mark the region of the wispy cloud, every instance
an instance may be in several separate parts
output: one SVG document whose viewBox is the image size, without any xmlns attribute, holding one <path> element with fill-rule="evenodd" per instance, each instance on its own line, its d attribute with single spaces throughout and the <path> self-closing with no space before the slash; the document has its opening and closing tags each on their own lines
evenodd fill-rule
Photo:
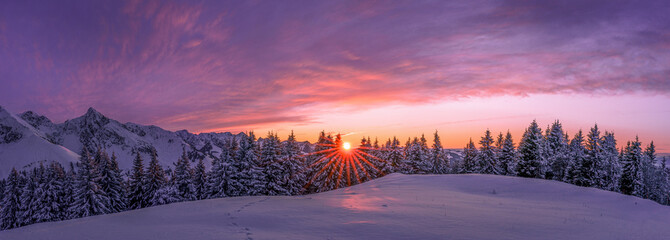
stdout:
<svg viewBox="0 0 670 240">
<path fill-rule="evenodd" d="M 126 120 L 161 125 L 172 129 L 187 128 L 197 131 L 247 127 L 265 124 L 313 121 L 312 117 L 301 109 L 322 104 L 361 109 L 392 103 L 422 103 L 437 99 L 508 95 L 584 93 L 595 94 L 625 94 L 636 92 L 667 95 L 670 91 L 670 19 L 667 1 L 560 1 L 453 1 L 377 1 L 211 2 L 122 1 L 26 2 L 0 3 L 0 49 L 1 103 L 16 109 L 33 109 L 62 120 L 83 112 L 90 105 Z"/>
</svg>

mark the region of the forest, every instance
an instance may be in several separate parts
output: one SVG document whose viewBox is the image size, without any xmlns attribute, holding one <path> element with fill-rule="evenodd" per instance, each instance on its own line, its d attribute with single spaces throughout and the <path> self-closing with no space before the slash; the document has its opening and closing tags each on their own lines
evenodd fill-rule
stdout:
<svg viewBox="0 0 670 240">
<path fill-rule="evenodd" d="M 464 147 L 461 158 L 451 158 L 442 146 L 439 134 L 435 132 L 430 147 L 424 135 L 407 140 L 404 145 L 395 137 L 380 144 L 379 139 L 362 138 L 359 147 L 351 152 L 341 148 L 343 142 L 339 134 L 334 136 L 321 132 L 318 141 L 306 150 L 300 148 L 293 132 L 283 142 L 276 133 L 269 132 L 265 138 L 257 139 L 254 131 L 226 140 L 219 158 L 213 159 L 209 170 L 202 159 L 195 160 L 185 152 L 173 166 L 162 166 L 154 149 L 149 159 L 143 159 L 138 151 L 129 172 L 119 169 L 115 154 L 106 152 L 103 147 L 83 146 L 79 162 L 64 166 L 55 162 L 42 162 L 30 169 L 12 170 L 8 177 L 0 181 L 0 229 L 9 229 L 42 222 L 49 222 L 124 211 L 178 202 L 215 198 L 262 195 L 300 195 L 326 191 L 356 184 L 396 172 L 406 174 L 490 174 L 554 180 L 585 187 L 592 187 L 653 200 L 664 205 L 670 205 L 670 171 L 666 166 L 666 159 L 657 159 L 654 143 L 643 146 L 637 138 L 618 148 L 614 133 L 606 131 L 602 133 L 596 124 L 585 134 L 580 130 L 571 139 L 565 131 L 558 120 L 543 131 L 534 120 L 526 129 L 517 147 L 510 132 L 495 135 L 488 129 L 476 144 L 472 139 Z"/>
</svg>

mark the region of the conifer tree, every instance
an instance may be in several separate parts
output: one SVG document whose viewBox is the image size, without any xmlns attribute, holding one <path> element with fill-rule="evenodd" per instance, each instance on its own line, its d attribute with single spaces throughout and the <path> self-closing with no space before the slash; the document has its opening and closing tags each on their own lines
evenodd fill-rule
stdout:
<svg viewBox="0 0 670 240">
<path fill-rule="evenodd" d="M 477 158 L 478 152 L 476 147 L 471 138 L 469 142 L 464 149 L 463 154 L 463 161 L 460 168 L 460 173 L 473 173 L 477 172 L 478 169 L 476 160 Z"/>
<path fill-rule="evenodd" d="M 74 195 L 76 184 L 76 180 L 77 178 L 74 163 L 70 163 L 69 168 L 65 175 L 64 182 L 63 195 L 62 197 L 63 201 L 63 205 L 61 207 L 61 219 L 70 219 L 74 217 L 74 214 L 70 210 L 70 206 L 74 205 Z"/>
<path fill-rule="evenodd" d="M 581 178 L 585 175 L 581 173 L 583 170 L 582 165 L 585 160 L 586 156 L 586 150 L 584 146 L 584 139 L 582 130 L 580 129 L 570 142 L 569 146 L 571 159 L 568 170 L 568 182 L 574 184 L 578 185 L 582 185 L 587 181 Z"/>
<path fill-rule="evenodd" d="M 616 140 L 613 133 L 609 132 L 605 132 L 601 142 L 602 144 L 602 148 L 603 166 L 604 174 L 602 178 L 602 188 L 606 190 L 613 191 L 619 191 L 620 189 L 619 185 L 621 174 L 621 167 L 620 162 L 618 158 L 618 152 L 616 146 Z"/>
<path fill-rule="evenodd" d="M 667 167 L 666 157 L 663 157 L 661 162 L 661 166 L 659 170 L 659 187 L 658 192 L 660 196 L 660 203 L 666 205 L 670 205 L 670 171 Z"/>
<path fill-rule="evenodd" d="M 280 149 L 281 142 L 276 133 L 269 132 L 263 144 L 261 152 L 261 161 L 263 168 L 263 174 L 265 177 L 264 181 L 267 183 L 262 194 L 271 196 L 278 195 L 289 195 L 289 191 L 285 187 L 289 177 L 283 163 L 281 156 L 281 147 Z"/>
<path fill-rule="evenodd" d="M 448 173 L 449 166 L 448 161 L 446 157 L 443 153 L 443 149 L 440 138 L 437 131 L 435 131 L 433 141 L 433 143 L 430 154 L 432 168 L 431 172 L 437 174 L 444 174 Z"/>
<path fill-rule="evenodd" d="M 240 143 L 246 141 L 246 135 L 243 135 L 239 141 L 235 139 L 230 139 L 226 140 L 227 146 L 223 150 L 222 156 L 223 162 L 227 167 L 225 169 L 224 179 L 226 180 L 225 184 L 218 187 L 225 186 L 225 192 L 227 196 L 241 196 L 247 194 L 248 190 L 246 185 L 244 183 L 244 171 L 249 168 L 246 163 L 241 161 L 241 157 L 243 156 L 243 151 L 240 150 Z"/>
<path fill-rule="evenodd" d="M 243 164 L 242 173 L 242 182 L 247 190 L 246 195 L 259 195 L 267 190 L 264 188 L 266 187 L 265 176 L 263 172 L 263 169 L 260 165 L 260 150 L 254 132 L 249 132 L 248 136 L 240 141 L 239 160 Z"/>
<path fill-rule="evenodd" d="M 404 161 L 403 150 L 400 145 L 400 141 L 394 136 L 389 147 L 388 151 L 388 155 L 386 159 L 390 164 L 386 169 L 381 170 L 386 173 L 400 172 L 404 169 L 406 169 L 405 163 Z"/>
<path fill-rule="evenodd" d="M 6 185 L 6 180 L 4 179 L 0 179 L 0 211 L 2 208 L 2 202 L 4 198 L 4 193 Z M 0 223 L 1 225 L 1 221 Z"/>
<path fill-rule="evenodd" d="M 83 217 L 107 213 L 109 213 L 109 199 L 103 189 L 99 184 L 101 177 L 95 166 L 93 161 L 90 156 L 86 148 L 80 158 L 80 159 L 74 195 L 74 202 L 69 211 L 74 214 L 74 217 Z"/>
<path fill-rule="evenodd" d="M 499 151 L 497 163 L 501 175 L 505 175 L 512 176 L 516 174 L 515 167 L 516 169 L 516 163 L 518 158 L 512 137 L 511 133 L 508 130 L 503 141 L 501 149 Z"/>
<path fill-rule="evenodd" d="M 155 197 L 159 197 L 161 196 L 155 193 L 164 186 L 167 182 L 167 178 L 163 169 L 158 160 L 156 150 L 152 147 L 151 152 L 149 165 L 144 174 L 143 195 L 143 201 L 149 206 L 153 206 L 153 203 L 160 202 L 153 199 Z"/>
<path fill-rule="evenodd" d="M 431 170 L 430 161 L 428 154 L 428 149 L 426 140 L 423 133 L 420 139 L 416 137 L 406 146 L 407 155 L 406 153 L 406 161 L 408 165 L 409 169 L 406 173 L 415 174 L 423 174 L 427 173 Z"/>
<path fill-rule="evenodd" d="M 548 130 L 546 137 L 547 164 L 548 166 L 546 176 L 547 179 L 552 179 L 565 182 L 570 161 L 569 148 L 569 142 L 566 134 L 563 130 L 562 125 L 557 119 Z"/>
<path fill-rule="evenodd" d="M 12 168 L 8 177 L 6 181 L 6 184 L 3 195 L 1 212 L 0 218 L 1 222 L 0 225 L 0 229 L 8 229 L 15 228 L 20 226 L 20 209 L 21 202 L 22 186 L 20 185 L 21 177 L 16 169 Z"/>
<path fill-rule="evenodd" d="M 193 179 L 193 183 L 195 190 L 194 195 L 195 193 L 195 199 L 197 200 L 206 199 L 208 194 L 207 193 L 207 175 L 203 159 L 199 159 L 198 163 L 195 168 L 194 170 Z"/>
<path fill-rule="evenodd" d="M 146 201 L 146 193 L 144 181 L 145 177 L 143 161 L 138 151 L 135 158 L 133 162 L 133 166 L 131 174 L 129 178 L 128 189 L 128 201 L 127 205 L 129 209 L 138 209 L 146 207 L 149 205 Z"/>
<path fill-rule="evenodd" d="M 19 221 L 21 226 L 29 225 L 30 224 L 35 223 L 37 219 L 35 214 L 40 208 L 39 202 L 37 200 L 37 195 L 42 194 L 43 190 L 39 187 L 42 181 L 42 177 L 44 170 L 42 163 L 40 163 L 40 168 L 34 168 L 28 172 L 25 183 L 23 185 L 22 193 L 20 197 L 21 202 L 20 207 L 20 214 Z"/>
<path fill-rule="evenodd" d="M 530 126 L 525 131 L 519 146 L 519 161 L 516 168 L 517 175 L 522 177 L 539 178 L 544 178 L 545 160 L 543 159 L 544 153 L 543 145 L 544 146 L 542 133 L 536 121 L 534 119 Z"/>
<path fill-rule="evenodd" d="M 195 188 L 192 179 L 193 171 L 190 166 L 190 161 L 184 150 L 181 156 L 176 163 L 176 164 L 172 179 L 172 183 L 177 190 L 179 197 L 179 201 L 189 201 L 195 199 Z"/>
<path fill-rule="evenodd" d="M 288 177 L 286 184 L 283 188 L 287 189 L 290 195 L 296 195 L 300 194 L 305 183 L 305 178 L 306 178 L 304 166 L 305 161 L 303 157 L 301 156 L 299 147 L 295 136 L 292 130 L 291 133 L 288 137 L 287 141 L 283 144 L 282 149 L 282 159 L 286 173 Z"/>
<path fill-rule="evenodd" d="M 110 205 L 114 212 L 118 212 L 123 211 L 127 209 L 126 201 L 125 197 L 126 195 L 122 170 L 119 169 L 118 163 L 116 155 L 113 152 L 110 161 L 110 175 L 114 184 L 112 184 L 109 188 L 108 194 L 110 198 Z"/>
<path fill-rule="evenodd" d="M 125 210 L 125 205 L 123 197 L 122 177 L 116 161 L 116 155 L 112 156 L 114 160 L 110 159 L 106 152 L 99 148 L 95 158 L 94 158 L 97 165 L 97 171 L 100 175 L 98 183 L 102 189 L 102 191 L 106 193 L 109 203 L 106 203 L 110 212 L 119 212 Z"/>
<path fill-rule="evenodd" d="M 621 188 L 621 193 L 642 197 L 644 192 L 643 173 L 642 165 L 643 157 L 642 155 L 641 144 L 636 136 L 636 140 L 633 142 L 628 142 L 623 154 L 622 161 L 623 169 L 620 186 Z"/>
<path fill-rule="evenodd" d="M 656 200 L 654 199 L 655 195 L 654 189 L 656 188 L 656 179 L 657 175 L 656 164 L 656 152 L 653 140 L 645 149 L 643 153 L 642 164 L 642 176 L 643 188 L 642 195 L 644 198 Z"/>
<path fill-rule="evenodd" d="M 232 148 L 232 139 L 225 139 L 221 148 L 222 152 L 220 158 L 216 159 L 216 157 L 212 162 L 212 168 L 208 176 L 207 186 L 208 198 L 219 198 L 227 196 L 228 182 L 229 177 L 228 169 L 229 163 L 231 163 L 234 156 L 234 152 Z"/>
<path fill-rule="evenodd" d="M 603 161 L 601 146 L 600 132 L 596 124 L 587 135 L 585 146 L 585 156 L 580 165 L 581 171 L 580 169 L 576 184 L 580 186 L 591 187 L 593 186 L 603 188 L 604 182 L 601 178 L 602 178 L 604 174 L 602 169 Z"/>
<path fill-rule="evenodd" d="M 181 198 L 177 190 L 172 184 L 167 183 L 163 185 L 162 186 L 162 187 L 155 192 L 153 197 L 151 199 L 150 205 L 153 206 L 163 205 L 175 202 L 179 202 Z"/>
<path fill-rule="evenodd" d="M 36 199 L 35 200 L 39 206 L 34 213 L 35 223 L 56 221 L 61 220 L 63 200 L 62 197 L 63 185 L 64 173 L 62 168 L 59 163 L 54 162 L 45 169 L 43 174 L 42 179 L 39 183 L 41 191 L 36 191 L 35 194 Z"/>
<path fill-rule="evenodd" d="M 476 165 L 479 173 L 488 174 L 498 174 L 501 172 L 497 169 L 497 165 L 495 157 L 495 152 L 494 141 L 491 134 L 490 130 L 487 129 L 484 135 L 479 142 L 480 146 L 479 152 L 476 159 L 477 165 Z"/>
</svg>

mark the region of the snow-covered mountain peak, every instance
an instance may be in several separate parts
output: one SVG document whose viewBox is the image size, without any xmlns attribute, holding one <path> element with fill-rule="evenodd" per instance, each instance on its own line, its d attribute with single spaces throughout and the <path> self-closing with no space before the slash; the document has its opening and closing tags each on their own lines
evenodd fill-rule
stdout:
<svg viewBox="0 0 670 240">
<path fill-rule="evenodd" d="M 77 118 L 71 120 L 74 122 L 90 126 L 101 127 L 109 123 L 110 121 L 111 120 L 98 111 L 91 107 L 90 107 L 85 114 Z"/>
</svg>

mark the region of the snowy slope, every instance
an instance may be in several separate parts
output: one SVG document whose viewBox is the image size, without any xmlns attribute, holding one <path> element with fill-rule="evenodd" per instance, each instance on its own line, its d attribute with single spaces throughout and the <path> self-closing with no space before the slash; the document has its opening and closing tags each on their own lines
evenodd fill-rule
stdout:
<svg viewBox="0 0 670 240">
<path fill-rule="evenodd" d="M 31 111 L 24 112 L 17 117 L 0 107 L 0 164 L 0 178 L 4 178 L 12 167 L 19 169 L 32 164 L 36 161 L 51 160 L 66 163 L 78 160 L 78 156 L 84 145 L 88 145 L 93 152 L 99 147 L 104 149 L 109 153 L 115 153 L 121 169 L 127 170 L 131 168 L 135 152 L 140 152 L 147 162 L 152 149 L 156 150 L 160 163 L 165 167 L 172 167 L 181 155 L 183 150 L 187 151 L 192 160 L 203 158 L 207 167 L 213 159 L 220 156 L 220 147 L 225 138 L 240 137 L 229 133 L 211 133 L 193 134 L 184 130 L 176 132 L 168 131 L 156 126 L 147 126 L 131 123 L 121 123 L 105 116 L 93 108 L 89 108 L 87 112 L 81 116 L 56 125 L 46 117 Z"/>
<path fill-rule="evenodd" d="M 670 234 L 670 207 L 660 205 L 652 201 L 591 188 L 584 188 L 553 181 L 489 175 L 391 175 L 349 188 L 311 195 L 290 197 L 239 197 L 180 203 L 108 215 L 51 223 L 43 223 L 1 232 L 0 239 L 570 239 L 667 239 Z"/>
<path fill-rule="evenodd" d="M 77 161 L 79 155 L 64 147 L 52 143 L 48 141 L 44 133 L 34 128 L 20 118 L 8 112 L 0 106 L 0 138 L 0 177 L 7 176 L 12 167 L 19 169 L 25 166 L 31 165 L 41 161 L 56 161 L 66 166 L 71 162 Z"/>
</svg>

